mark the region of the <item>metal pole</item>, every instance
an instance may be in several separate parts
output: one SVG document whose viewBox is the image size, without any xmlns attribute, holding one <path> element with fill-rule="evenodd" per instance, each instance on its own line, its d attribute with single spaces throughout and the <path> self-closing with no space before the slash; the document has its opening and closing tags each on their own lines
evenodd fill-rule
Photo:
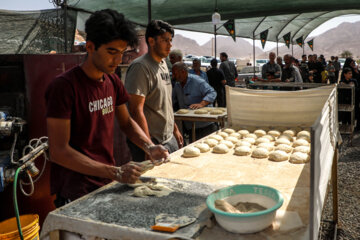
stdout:
<svg viewBox="0 0 360 240">
<path fill-rule="evenodd" d="M 152 18 L 151 13 L 151 0 L 148 0 L 148 23 L 150 23 Z"/>
<path fill-rule="evenodd" d="M 217 54 L 217 37 L 216 39 L 217 32 L 216 25 L 214 25 L 214 56 L 216 60 Z"/>
<path fill-rule="evenodd" d="M 277 54 L 277 58 L 279 56 L 278 51 L 278 38 L 276 42 Z"/>
<path fill-rule="evenodd" d="M 292 57 L 294 55 L 293 52 L 293 44 L 291 40 L 292 53 Z"/>
<path fill-rule="evenodd" d="M 64 10 L 64 48 L 66 54 L 67 52 L 67 0 L 64 0 L 63 6 Z"/>
<path fill-rule="evenodd" d="M 253 67 L 254 79 L 255 77 L 255 33 L 253 33 Z"/>
</svg>

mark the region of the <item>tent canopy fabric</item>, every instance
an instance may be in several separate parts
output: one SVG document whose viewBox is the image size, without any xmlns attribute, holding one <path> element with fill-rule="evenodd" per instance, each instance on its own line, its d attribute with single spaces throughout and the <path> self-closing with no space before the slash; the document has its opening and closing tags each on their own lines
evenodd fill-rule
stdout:
<svg viewBox="0 0 360 240">
<path fill-rule="evenodd" d="M 349 14 L 360 14 L 360 0 L 299 0 L 295 1 L 283 0 L 206 0 L 184 0 L 180 1 L 158 0 L 151 0 L 151 9 L 152 19 L 160 19 L 171 23 L 175 28 L 185 30 L 209 33 L 214 33 L 214 27 L 211 22 L 211 17 L 216 8 L 221 15 L 222 23 L 230 19 L 235 19 L 236 33 L 237 37 L 251 38 L 260 39 L 260 32 L 269 29 L 268 41 L 280 42 L 284 42 L 282 36 L 291 31 L 291 39 L 294 44 L 296 38 L 303 36 L 304 39 L 318 26 L 330 19 L 339 16 Z M 142 25 L 146 25 L 148 20 L 148 1 L 144 0 L 123 0 L 119 1 L 109 0 L 67 0 L 70 7 L 81 9 L 92 12 L 103 9 L 108 8 L 114 9 L 125 14 L 127 18 L 136 23 Z M 228 35 L 226 28 L 218 26 L 217 34 L 224 35 Z"/>
</svg>

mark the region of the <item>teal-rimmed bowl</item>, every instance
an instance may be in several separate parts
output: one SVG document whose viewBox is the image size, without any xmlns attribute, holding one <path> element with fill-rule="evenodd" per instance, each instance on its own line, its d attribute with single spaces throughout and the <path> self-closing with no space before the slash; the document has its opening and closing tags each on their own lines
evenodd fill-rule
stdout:
<svg viewBox="0 0 360 240">
<path fill-rule="evenodd" d="M 230 232 L 237 233 L 253 233 L 261 231 L 271 225 L 275 217 L 277 209 L 279 209 L 282 205 L 284 200 L 280 192 L 274 188 L 262 185 L 250 184 L 241 184 L 223 188 L 215 191 L 207 197 L 206 203 L 211 212 L 213 212 L 217 221 L 221 227 Z M 216 208 L 214 202 L 219 199 L 223 199 L 234 205 L 241 201 L 242 202 L 250 202 L 259 204 L 267 208 L 266 210 L 250 213 L 241 214 L 224 212 Z"/>
</svg>

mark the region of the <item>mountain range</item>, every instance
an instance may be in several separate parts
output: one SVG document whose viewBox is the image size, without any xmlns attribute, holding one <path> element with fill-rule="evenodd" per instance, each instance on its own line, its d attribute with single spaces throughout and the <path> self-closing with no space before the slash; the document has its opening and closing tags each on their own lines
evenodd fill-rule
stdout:
<svg viewBox="0 0 360 240">
<path fill-rule="evenodd" d="M 360 22 L 350 23 L 346 22 L 317 36 L 305 40 L 305 44 L 304 53 L 308 55 L 309 54 L 315 53 L 319 55 L 323 54 L 327 60 L 332 56 L 340 56 L 341 53 L 346 50 L 351 52 L 356 59 L 360 58 Z M 217 36 L 217 55 L 221 52 L 227 52 L 230 57 L 241 59 L 247 59 L 251 60 L 253 55 L 253 48 L 251 43 L 241 38 L 237 38 L 235 43 L 231 37 L 230 37 Z M 209 55 L 213 55 L 214 50 L 213 48 L 214 44 L 212 39 L 200 46 L 195 40 L 187 38 L 178 34 L 173 39 L 173 49 L 180 49 L 185 54 L 183 55 L 190 54 L 202 56 Z M 256 58 L 267 58 L 269 52 L 272 51 L 277 52 L 276 48 L 265 52 L 260 48 L 256 47 L 256 52 L 255 54 Z M 292 52 L 291 45 L 289 49 L 285 46 L 283 46 L 278 49 L 280 57 L 286 54 L 291 54 Z M 293 48 L 294 56 L 299 59 L 303 53 L 303 49 L 294 44 Z M 314 51 L 311 51 L 306 42 L 314 38 Z"/>
</svg>

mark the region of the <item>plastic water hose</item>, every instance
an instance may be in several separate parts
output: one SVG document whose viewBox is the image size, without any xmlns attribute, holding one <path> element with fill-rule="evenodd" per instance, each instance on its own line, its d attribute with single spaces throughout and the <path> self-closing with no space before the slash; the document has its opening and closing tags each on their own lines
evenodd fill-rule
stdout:
<svg viewBox="0 0 360 240">
<path fill-rule="evenodd" d="M 22 231 L 21 226 L 19 212 L 17 202 L 17 184 L 18 176 L 21 170 L 21 167 L 19 167 L 16 171 L 14 179 L 13 190 L 13 202 L 14 208 L 17 224 L 18 230 L 20 237 L 21 240 L 24 240 Z"/>
</svg>

